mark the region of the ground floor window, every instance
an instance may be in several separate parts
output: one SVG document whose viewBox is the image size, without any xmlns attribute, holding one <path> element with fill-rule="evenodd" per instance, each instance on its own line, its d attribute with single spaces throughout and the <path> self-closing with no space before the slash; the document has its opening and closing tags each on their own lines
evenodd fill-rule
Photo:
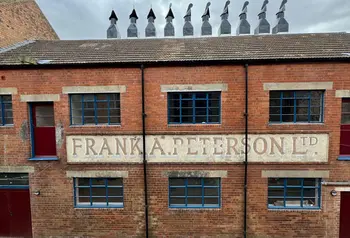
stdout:
<svg viewBox="0 0 350 238">
<path fill-rule="evenodd" d="M 289 208 L 316 209 L 320 209 L 321 185 L 321 179 L 307 178 L 268 178 L 268 208 Z"/>
<path fill-rule="evenodd" d="M 220 207 L 220 187 L 221 185 L 220 178 L 169 178 L 169 207 L 176 208 L 215 208 Z"/>
<path fill-rule="evenodd" d="M 74 178 L 75 206 L 77 207 L 123 207 L 123 178 Z"/>
</svg>

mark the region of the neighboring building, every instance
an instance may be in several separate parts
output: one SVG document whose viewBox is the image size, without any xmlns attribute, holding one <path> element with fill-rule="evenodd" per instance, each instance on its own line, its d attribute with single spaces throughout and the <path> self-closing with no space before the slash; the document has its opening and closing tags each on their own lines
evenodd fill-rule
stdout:
<svg viewBox="0 0 350 238">
<path fill-rule="evenodd" d="M 35 1 L 36 0 L 0 0 L 0 48 L 12 45 L 27 40 L 55 40 L 59 39 L 57 35 Z"/>
<path fill-rule="evenodd" d="M 248 237 L 349 237 L 350 209 L 349 119 L 350 105 L 350 34 L 343 33 L 325 34 L 298 34 L 170 39 L 85 40 L 75 41 L 37 41 L 0 53 L 0 166 L 0 235 L 4 236 L 67 237 L 145 237 L 147 223 L 149 237 L 244 237 L 244 205 L 247 202 L 246 225 Z M 248 136 L 247 195 L 245 200 L 245 132 Z M 246 92 L 248 100 L 248 115 L 245 107 Z M 246 131 L 245 115 L 248 122 Z"/>
</svg>

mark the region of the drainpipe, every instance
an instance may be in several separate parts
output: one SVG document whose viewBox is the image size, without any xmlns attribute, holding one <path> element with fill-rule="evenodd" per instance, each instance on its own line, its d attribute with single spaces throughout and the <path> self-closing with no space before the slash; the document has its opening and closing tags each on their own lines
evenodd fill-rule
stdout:
<svg viewBox="0 0 350 238">
<path fill-rule="evenodd" d="M 247 236 L 247 193 L 248 173 L 248 64 L 244 64 L 245 70 L 245 111 L 244 115 L 245 119 L 245 152 L 244 171 L 244 238 L 248 237 Z"/>
<path fill-rule="evenodd" d="M 146 118 L 145 107 L 145 102 L 144 75 L 144 64 L 140 66 L 141 71 L 142 91 L 142 130 L 143 150 L 142 154 L 143 156 L 143 163 L 144 183 L 144 190 L 145 210 L 145 226 L 146 238 L 150 237 L 149 236 L 148 211 L 148 202 L 147 175 L 147 167 L 146 148 L 146 133 L 145 122 Z"/>
</svg>

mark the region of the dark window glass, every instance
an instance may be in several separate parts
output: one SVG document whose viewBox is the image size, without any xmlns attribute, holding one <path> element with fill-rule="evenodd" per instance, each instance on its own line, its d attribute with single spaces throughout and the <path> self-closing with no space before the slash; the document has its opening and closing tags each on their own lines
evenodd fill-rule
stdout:
<svg viewBox="0 0 350 238">
<path fill-rule="evenodd" d="M 0 95 L 0 126 L 11 125 L 13 124 L 13 117 L 12 100 L 12 96 L 8 95 Z"/>
<path fill-rule="evenodd" d="M 350 154 L 350 98 L 343 98 L 342 103 L 341 122 L 341 126 L 340 145 L 340 155 L 347 156 L 349 156 Z"/>
<path fill-rule="evenodd" d="M 0 173 L 0 187 L 3 186 L 9 187 L 20 186 L 29 186 L 29 183 L 28 174 L 18 173 Z"/>
<path fill-rule="evenodd" d="M 70 97 L 71 109 L 70 107 L 71 115 L 71 125 L 102 124 L 121 124 L 120 105 L 120 94 L 82 94 L 80 95 L 71 95 Z"/>
<path fill-rule="evenodd" d="M 320 179 L 304 178 L 268 178 L 268 207 L 271 208 L 320 208 L 320 200 L 321 190 Z"/>
<path fill-rule="evenodd" d="M 76 206 L 81 207 L 123 207 L 123 180 L 120 178 L 76 178 L 74 181 L 75 196 L 75 200 Z"/>
<path fill-rule="evenodd" d="M 169 206 L 172 207 L 195 208 L 216 207 L 220 207 L 220 178 L 169 178 Z"/>
<path fill-rule="evenodd" d="M 323 99 L 324 91 L 270 91 L 270 103 L 269 112 L 270 116 L 269 121 L 282 123 L 286 122 L 297 123 L 310 123 L 323 122 Z"/>
<path fill-rule="evenodd" d="M 171 124 L 205 124 L 207 123 L 216 124 L 220 123 L 221 112 L 220 111 L 220 104 L 221 92 L 196 92 L 194 93 L 168 93 L 168 123 Z"/>
</svg>

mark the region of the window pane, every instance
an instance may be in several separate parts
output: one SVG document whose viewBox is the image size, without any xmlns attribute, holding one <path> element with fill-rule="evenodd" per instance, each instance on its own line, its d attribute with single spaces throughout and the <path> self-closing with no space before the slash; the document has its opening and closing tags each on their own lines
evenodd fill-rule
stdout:
<svg viewBox="0 0 350 238">
<path fill-rule="evenodd" d="M 220 108 L 209 108 L 208 112 L 209 110 L 209 115 L 219 116 L 220 114 Z"/>
<path fill-rule="evenodd" d="M 204 186 L 219 186 L 220 184 L 220 179 L 214 178 L 205 178 L 203 179 L 204 181 Z"/>
<path fill-rule="evenodd" d="M 321 122 L 322 120 L 321 121 L 321 116 L 319 115 L 311 115 L 310 118 L 312 119 L 309 119 L 313 122 Z"/>
<path fill-rule="evenodd" d="M 104 203 L 102 204 L 106 205 L 106 197 L 92 197 L 92 202 L 93 204 L 97 204 L 98 205 L 100 203 Z"/>
<path fill-rule="evenodd" d="M 285 122 L 294 122 L 294 115 L 292 114 L 285 114 L 287 115 L 282 115 L 282 121 Z"/>
<path fill-rule="evenodd" d="M 195 122 L 198 123 L 206 123 L 207 121 L 207 117 L 205 116 L 196 116 Z"/>
<path fill-rule="evenodd" d="M 270 115 L 269 120 L 271 122 L 280 122 L 280 115 Z"/>
<path fill-rule="evenodd" d="M 268 186 L 284 186 L 284 179 L 276 178 L 269 178 L 268 181 Z"/>
<path fill-rule="evenodd" d="M 283 207 L 284 205 L 284 199 L 282 198 L 269 198 L 268 201 L 268 205 L 270 206 L 274 206 Z"/>
<path fill-rule="evenodd" d="M 304 188 L 304 195 L 303 193 L 304 198 L 313 198 L 317 196 L 317 193 L 318 189 L 312 188 Z"/>
<path fill-rule="evenodd" d="M 101 100 L 107 101 L 108 97 L 107 98 L 107 94 L 97 94 L 96 96 L 96 100 L 100 101 Z"/>
<path fill-rule="evenodd" d="M 97 119 L 97 123 L 100 124 L 108 124 L 108 117 L 98 117 Z"/>
<path fill-rule="evenodd" d="M 287 179 L 287 186 L 302 186 L 302 179 Z"/>
<path fill-rule="evenodd" d="M 294 98 L 294 91 L 284 91 L 282 92 L 283 98 Z"/>
<path fill-rule="evenodd" d="M 187 191 L 187 195 L 190 196 L 202 196 L 202 187 L 197 188 L 189 187 L 188 187 Z"/>
<path fill-rule="evenodd" d="M 111 101 L 119 101 L 120 99 L 120 94 L 109 94 L 110 100 Z"/>
<path fill-rule="evenodd" d="M 122 188 L 108 188 L 108 196 L 123 196 L 123 192 Z"/>
<path fill-rule="evenodd" d="M 219 92 L 209 92 L 208 94 L 208 98 L 211 100 L 220 100 L 221 93 Z"/>
<path fill-rule="evenodd" d="M 341 123 L 344 124 L 350 124 L 350 114 L 342 114 Z"/>
<path fill-rule="evenodd" d="M 270 98 L 273 99 L 279 99 L 281 96 L 281 92 L 279 91 L 270 91 Z"/>
<path fill-rule="evenodd" d="M 198 116 L 206 116 L 207 112 L 207 109 L 205 108 L 196 108 L 195 111 L 195 115 Z"/>
<path fill-rule="evenodd" d="M 89 183 L 90 179 L 86 178 L 79 178 L 78 181 L 78 186 L 89 186 L 90 184 Z"/>
<path fill-rule="evenodd" d="M 123 184 L 123 180 L 118 178 L 111 178 L 107 179 L 108 181 L 108 186 L 122 186 Z"/>
<path fill-rule="evenodd" d="M 202 107 L 206 108 L 207 106 L 207 101 L 205 100 L 196 100 L 195 103 L 195 107 L 198 108 L 198 107 Z"/>
<path fill-rule="evenodd" d="M 281 100 L 278 98 L 276 99 L 270 99 L 270 106 L 273 107 L 280 107 Z"/>
<path fill-rule="evenodd" d="M 286 192 L 286 196 L 291 197 L 301 197 L 301 188 L 287 188 Z"/>
<path fill-rule="evenodd" d="M 316 181 L 318 180 L 310 178 L 305 178 L 304 181 L 304 186 L 317 186 Z"/>
<path fill-rule="evenodd" d="M 185 196 L 185 188 L 171 187 L 170 190 L 170 196 Z"/>
<path fill-rule="evenodd" d="M 191 116 L 183 116 L 182 119 L 182 123 L 193 123 L 193 117 Z"/>
<path fill-rule="evenodd" d="M 77 195 L 80 196 L 90 196 L 90 188 L 78 188 L 78 192 Z"/>
<path fill-rule="evenodd" d="M 196 93 L 196 99 L 206 99 L 206 97 L 207 93 Z"/>
<path fill-rule="evenodd" d="M 178 198 L 170 197 L 170 205 L 171 205 L 185 206 L 186 205 L 185 202 L 185 198 Z"/>
<path fill-rule="evenodd" d="M 280 107 L 270 107 L 270 114 L 280 114 L 281 112 Z"/>
<path fill-rule="evenodd" d="M 82 95 L 71 95 L 71 101 L 74 102 L 81 102 L 82 100 Z M 80 104 L 81 106 L 81 103 Z"/>
<path fill-rule="evenodd" d="M 185 116 L 192 116 L 193 114 L 193 109 L 191 108 L 192 109 L 183 108 L 182 111 L 182 115 Z"/>
<path fill-rule="evenodd" d="M 72 117 L 72 124 L 75 125 L 81 125 L 82 123 L 82 117 Z"/>
<path fill-rule="evenodd" d="M 80 196 L 76 199 L 78 199 L 77 203 L 83 203 L 90 204 L 90 197 L 80 197 Z"/>
<path fill-rule="evenodd" d="M 319 202 L 318 198 L 306 198 L 308 199 L 304 199 L 303 202 L 303 207 L 319 207 L 319 203 L 318 200 Z"/>
<path fill-rule="evenodd" d="M 350 113 L 350 102 L 347 102 L 343 101 L 342 104 L 342 113 Z"/>
<path fill-rule="evenodd" d="M 106 188 L 104 187 L 93 187 L 91 188 L 92 196 L 106 196 Z"/>
<path fill-rule="evenodd" d="M 7 124 L 13 124 L 13 118 L 5 118 L 4 124 L 6 125 Z M 2 123 L 0 120 L 0 125 Z"/>
<path fill-rule="evenodd" d="M 10 102 L 12 102 L 12 96 L 10 95 L 3 95 L 2 97 L 2 101 L 5 103 Z"/>
<path fill-rule="evenodd" d="M 204 196 L 218 196 L 219 194 L 218 188 L 204 188 Z"/>
<path fill-rule="evenodd" d="M 192 99 L 192 95 L 194 94 L 190 93 L 182 93 L 182 99 Z"/>
<path fill-rule="evenodd" d="M 84 124 L 95 124 L 95 117 L 86 117 L 85 115 L 84 120 Z"/>
<path fill-rule="evenodd" d="M 172 178 L 168 180 L 170 181 L 169 182 L 170 186 L 185 186 L 185 179 L 181 178 Z"/>
<path fill-rule="evenodd" d="M 82 95 L 85 96 L 83 98 L 85 102 L 90 101 L 94 101 L 94 95 L 92 94 L 86 94 Z"/>
<path fill-rule="evenodd" d="M 202 205 L 202 197 L 188 197 L 187 200 L 187 205 L 189 206 L 198 205 Z"/>
<path fill-rule="evenodd" d="M 172 116 L 180 116 L 180 109 L 178 108 L 169 108 L 169 114 Z"/>
<path fill-rule="evenodd" d="M 188 178 L 188 185 L 201 185 L 201 178 Z"/>
<path fill-rule="evenodd" d="M 105 179 L 98 178 L 94 178 L 90 180 L 92 181 L 91 182 L 93 186 L 96 185 L 101 185 L 105 186 Z"/>
<path fill-rule="evenodd" d="M 286 207 L 300 207 L 301 205 L 301 199 L 299 198 L 286 198 Z"/>
<path fill-rule="evenodd" d="M 209 101 L 208 104 L 209 102 L 209 107 L 220 107 L 220 100 L 209 100 Z"/>
<path fill-rule="evenodd" d="M 299 98 L 309 98 L 310 92 L 308 91 L 296 91 L 296 97 Z"/>
<path fill-rule="evenodd" d="M 108 102 L 98 102 L 96 103 L 97 109 L 107 109 L 104 111 L 109 111 L 107 110 L 108 108 Z"/>
<path fill-rule="evenodd" d="M 51 105 L 47 106 L 35 106 L 35 114 L 36 126 L 39 127 L 47 127 L 54 126 L 54 113 L 53 106 Z"/>
<path fill-rule="evenodd" d="M 308 122 L 308 115 L 296 115 L 296 121 L 299 122 Z"/>
<path fill-rule="evenodd" d="M 220 121 L 220 117 L 218 116 L 209 116 L 209 122 L 212 123 L 219 123 Z"/>
<path fill-rule="evenodd" d="M 169 123 L 180 123 L 180 117 L 169 117 Z"/>
<path fill-rule="evenodd" d="M 111 118 L 113 116 L 120 116 L 120 109 L 110 109 L 110 114 Z"/>
<path fill-rule="evenodd" d="M 192 108 L 193 106 L 193 101 L 191 100 L 182 100 L 181 103 L 182 108 Z"/>
<path fill-rule="evenodd" d="M 276 197 L 283 197 L 284 195 L 284 188 L 268 188 L 268 196 L 271 197 L 271 196 Z"/>
<path fill-rule="evenodd" d="M 108 202 L 109 204 L 114 203 L 123 203 L 123 198 L 121 197 L 108 197 Z"/>
<path fill-rule="evenodd" d="M 296 106 L 299 107 L 306 107 L 307 108 L 309 104 L 309 100 L 307 99 L 297 99 L 296 102 Z"/>
<path fill-rule="evenodd" d="M 219 205 L 219 198 L 204 198 L 204 206 L 208 205 L 207 206 Z"/>
</svg>

